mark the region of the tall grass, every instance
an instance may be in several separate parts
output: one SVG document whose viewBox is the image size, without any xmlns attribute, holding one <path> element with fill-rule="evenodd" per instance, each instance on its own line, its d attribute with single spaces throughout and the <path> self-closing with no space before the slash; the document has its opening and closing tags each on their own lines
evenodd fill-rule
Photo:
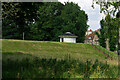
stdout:
<svg viewBox="0 0 120 80">
<path fill-rule="evenodd" d="M 117 61 L 116 59 L 110 60 L 109 58 L 105 58 L 105 56 L 99 52 L 90 45 L 89 44 L 75 43 L 77 44 L 71 43 L 61 43 L 57 42 L 41 41 L 33 41 L 11 40 L 2 40 L 2 53 L 3 51 L 2 57 L 2 61 L 3 65 L 2 66 L 3 70 L 3 74 L 2 75 L 4 79 L 7 78 L 17 78 L 18 80 L 21 79 L 30 79 L 28 80 L 35 78 L 33 79 L 40 78 L 116 78 L 118 74 Z"/>
<path fill-rule="evenodd" d="M 66 59 L 62 60 L 52 59 L 40 59 L 39 57 L 35 57 L 30 55 L 25 55 L 27 56 L 21 59 L 11 59 L 12 56 L 14 56 L 9 54 L 8 53 L 9 57 L 7 55 L 7 58 L 3 59 L 3 66 L 2 64 L 3 70 L 3 75 L 2 73 L 3 78 L 13 78 L 24 79 L 41 78 L 116 78 L 118 74 L 117 75 L 117 70 L 118 70 L 116 66 L 110 66 L 106 63 L 104 64 L 100 62 L 97 59 L 93 64 L 91 60 L 88 60 L 84 62 L 82 62 L 79 60 L 71 60 L 70 57 L 66 56 Z"/>
</svg>

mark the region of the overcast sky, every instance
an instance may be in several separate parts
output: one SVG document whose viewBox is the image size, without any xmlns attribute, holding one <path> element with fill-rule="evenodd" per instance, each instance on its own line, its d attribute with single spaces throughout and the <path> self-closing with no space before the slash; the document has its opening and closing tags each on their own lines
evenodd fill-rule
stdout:
<svg viewBox="0 0 120 80">
<path fill-rule="evenodd" d="M 101 13 L 100 14 L 100 10 L 99 5 L 95 4 L 95 8 L 94 10 L 91 6 L 92 4 L 92 0 L 57 0 L 63 3 L 65 2 L 69 2 L 67 1 L 71 2 L 71 1 L 75 3 L 79 3 L 78 4 L 81 8 L 81 9 L 85 11 L 88 16 L 88 20 L 89 20 L 87 24 L 90 26 L 89 29 L 95 30 L 100 28 L 100 24 L 99 24 L 101 19 L 103 19 L 101 18 L 105 16 Z"/>
</svg>

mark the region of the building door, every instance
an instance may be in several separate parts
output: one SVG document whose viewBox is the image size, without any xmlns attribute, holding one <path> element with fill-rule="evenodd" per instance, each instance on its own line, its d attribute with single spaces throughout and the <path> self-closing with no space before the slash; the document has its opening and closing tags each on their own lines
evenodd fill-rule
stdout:
<svg viewBox="0 0 120 80">
<path fill-rule="evenodd" d="M 62 42 L 64 42 L 63 39 L 62 37 Z"/>
</svg>

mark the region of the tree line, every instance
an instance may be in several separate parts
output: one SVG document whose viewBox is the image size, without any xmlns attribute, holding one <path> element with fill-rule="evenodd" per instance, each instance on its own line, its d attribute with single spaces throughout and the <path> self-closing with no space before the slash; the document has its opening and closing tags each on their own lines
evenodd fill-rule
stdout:
<svg viewBox="0 0 120 80">
<path fill-rule="evenodd" d="M 2 38 L 5 39 L 23 39 L 23 32 L 24 34 L 24 39 L 28 40 L 32 40 L 49 41 L 59 41 L 59 40 L 58 36 L 68 31 L 78 36 L 77 42 L 84 42 L 85 36 L 85 34 L 88 28 L 87 21 L 88 21 L 88 17 L 86 13 L 76 4 L 72 2 L 67 2 L 63 4 L 59 2 L 47 2 L 45 3 L 41 2 L 37 3 L 33 2 L 26 3 L 28 2 L 14 3 L 4 3 L 6 2 L 2 3 L 2 14 L 3 12 L 2 18 L 3 16 L 2 23 L 2 31 L 3 35 Z"/>
<path fill-rule="evenodd" d="M 113 1 L 109 2 L 108 0 L 106 1 L 107 2 L 103 1 L 102 2 L 97 0 L 96 1 L 95 0 L 96 4 L 100 5 L 101 11 L 102 12 L 106 15 L 105 18 L 103 18 L 100 22 L 101 27 L 100 32 L 100 34 L 96 33 L 97 34 L 99 38 L 99 42 L 102 47 L 106 47 L 108 45 L 109 49 L 112 51 L 116 51 L 120 50 L 120 44 L 118 43 L 119 35 L 120 21 L 120 7 L 119 9 L 120 5 L 120 0 L 119 2 L 115 2 Z M 110 42 L 109 43 L 109 44 L 106 44 L 106 41 Z M 110 8 L 111 6 L 111 10 Z"/>
</svg>

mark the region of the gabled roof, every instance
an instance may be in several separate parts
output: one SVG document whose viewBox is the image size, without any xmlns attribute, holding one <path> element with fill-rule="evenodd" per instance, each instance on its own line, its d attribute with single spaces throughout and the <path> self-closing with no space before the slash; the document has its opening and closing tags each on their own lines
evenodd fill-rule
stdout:
<svg viewBox="0 0 120 80">
<path fill-rule="evenodd" d="M 89 32 L 94 32 L 91 30 L 91 29 L 87 31 Z"/>
<path fill-rule="evenodd" d="M 69 32 L 67 32 L 64 34 L 57 37 L 72 37 L 76 38 L 77 36 Z"/>
</svg>

